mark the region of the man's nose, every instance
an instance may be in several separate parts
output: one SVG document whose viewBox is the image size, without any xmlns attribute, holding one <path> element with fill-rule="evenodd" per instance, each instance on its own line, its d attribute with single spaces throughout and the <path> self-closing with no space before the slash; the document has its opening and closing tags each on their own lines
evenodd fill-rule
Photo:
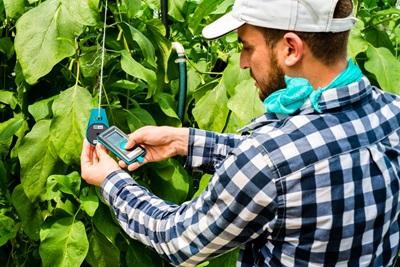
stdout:
<svg viewBox="0 0 400 267">
<path fill-rule="evenodd" d="M 249 67 L 249 62 L 247 56 L 246 57 L 243 53 L 243 51 L 240 56 L 240 68 L 245 69 L 249 68 L 250 66 Z"/>
</svg>

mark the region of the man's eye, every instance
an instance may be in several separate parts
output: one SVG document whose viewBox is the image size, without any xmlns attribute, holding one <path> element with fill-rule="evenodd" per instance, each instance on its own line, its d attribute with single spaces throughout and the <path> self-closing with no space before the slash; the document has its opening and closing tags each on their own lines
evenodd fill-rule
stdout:
<svg viewBox="0 0 400 267">
<path fill-rule="evenodd" d="M 250 52 L 252 50 L 251 47 L 247 46 L 243 46 L 243 48 L 242 49 L 247 52 Z"/>
</svg>

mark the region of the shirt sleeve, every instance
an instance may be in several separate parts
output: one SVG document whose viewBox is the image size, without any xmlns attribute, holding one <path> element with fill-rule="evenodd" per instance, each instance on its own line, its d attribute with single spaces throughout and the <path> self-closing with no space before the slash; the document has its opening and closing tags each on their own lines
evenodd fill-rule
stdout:
<svg viewBox="0 0 400 267">
<path fill-rule="evenodd" d="M 214 173 L 217 166 L 226 158 L 228 154 L 240 144 L 240 142 L 247 138 L 245 136 L 230 134 L 219 134 L 214 132 L 190 128 L 189 131 L 188 158 L 187 156 L 186 167 L 208 173 Z"/>
<path fill-rule="evenodd" d="M 160 254 L 167 258 L 172 264 L 182 266 L 194 266 L 206 260 L 229 251 L 268 232 L 273 227 L 269 224 L 275 218 L 276 204 L 276 188 L 267 164 L 267 155 L 263 154 L 253 145 L 251 140 L 246 140 L 226 158 L 217 170 L 204 192 L 197 198 L 179 205 L 172 204 L 162 200 L 138 184 L 127 173 L 120 171 L 112 174 L 101 184 L 101 190 L 103 197 L 112 207 L 121 226 L 129 236 L 142 242 L 146 245 L 152 247 Z"/>
</svg>

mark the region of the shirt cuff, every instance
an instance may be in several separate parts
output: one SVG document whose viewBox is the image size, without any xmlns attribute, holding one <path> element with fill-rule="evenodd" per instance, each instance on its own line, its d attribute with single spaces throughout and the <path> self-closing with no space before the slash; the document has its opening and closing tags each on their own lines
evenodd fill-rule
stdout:
<svg viewBox="0 0 400 267">
<path fill-rule="evenodd" d="M 103 198 L 106 201 L 111 205 L 120 191 L 122 189 L 129 185 L 137 185 L 137 184 L 130 175 L 126 172 L 122 170 L 118 170 L 109 174 L 100 185 L 100 191 Z"/>
<path fill-rule="evenodd" d="M 186 160 L 185 167 L 193 168 L 197 168 L 206 165 L 210 165 L 212 162 L 214 152 L 215 134 L 212 132 L 191 128 L 189 128 L 188 156 Z"/>
</svg>

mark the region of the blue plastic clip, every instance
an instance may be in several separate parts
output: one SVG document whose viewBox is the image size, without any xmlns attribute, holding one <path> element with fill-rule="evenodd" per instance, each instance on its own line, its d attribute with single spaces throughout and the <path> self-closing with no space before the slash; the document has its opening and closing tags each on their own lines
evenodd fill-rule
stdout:
<svg viewBox="0 0 400 267">
<path fill-rule="evenodd" d="M 95 145 L 97 144 L 97 136 L 100 134 L 109 127 L 109 125 L 105 109 L 101 108 L 100 109 L 96 108 L 91 110 L 90 118 L 87 127 L 86 133 L 86 137 L 90 144 Z"/>
</svg>

